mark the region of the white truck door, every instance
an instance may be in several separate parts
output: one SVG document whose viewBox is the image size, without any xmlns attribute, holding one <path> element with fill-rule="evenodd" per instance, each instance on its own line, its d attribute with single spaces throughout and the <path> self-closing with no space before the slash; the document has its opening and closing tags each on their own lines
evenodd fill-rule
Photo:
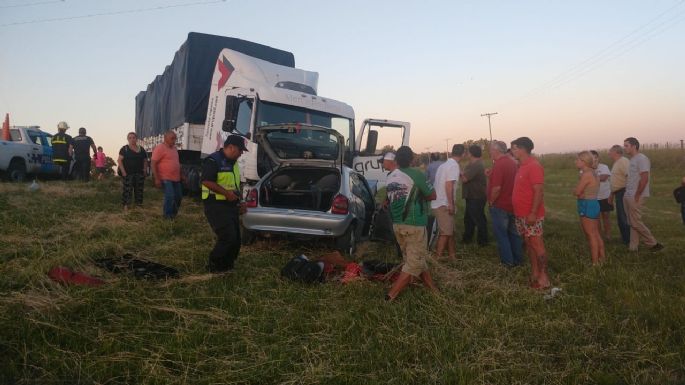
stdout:
<svg viewBox="0 0 685 385">
<path fill-rule="evenodd" d="M 381 119 L 365 119 L 359 131 L 355 145 L 356 155 L 353 161 L 353 169 L 359 173 L 363 174 L 371 187 L 379 188 L 385 185 L 387 175 L 387 171 L 383 169 L 380 158 L 386 151 L 395 151 L 400 147 L 409 144 L 410 130 L 410 123 L 406 122 Z"/>
</svg>

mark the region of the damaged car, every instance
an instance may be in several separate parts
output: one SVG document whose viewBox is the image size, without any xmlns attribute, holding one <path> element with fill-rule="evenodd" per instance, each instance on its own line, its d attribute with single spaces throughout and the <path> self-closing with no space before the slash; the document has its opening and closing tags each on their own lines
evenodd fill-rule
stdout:
<svg viewBox="0 0 685 385">
<path fill-rule="evenodd" d="M 357 242 L 368 237 L 375 208 L 373 194 L 363 175 L 343 164 L 344 137 L 335 130 L 320 126 L 300 124 L 261 126 L 256 138 L 263 153 L 268 156 L 273 166 L 270 171 L 245 193 L 247 210 L 242 219 L 249 240 L 258 234 L 281 234 L 293 238 L 329 238 L 335 242 L 336 248 L 350 255 L 354 252 Z"/>
</svg>

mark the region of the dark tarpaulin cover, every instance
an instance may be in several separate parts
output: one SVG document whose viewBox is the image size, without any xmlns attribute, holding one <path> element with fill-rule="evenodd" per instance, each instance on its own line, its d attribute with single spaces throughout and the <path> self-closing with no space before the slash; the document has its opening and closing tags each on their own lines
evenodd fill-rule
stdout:
<svg viewBox="0 0 685 385">
<path fill-rule="evenodd" d="M 190 32 L 187 39 L 176 53 L 171 64 L 166 67 L 162 75 L 158 75 L 153 82 L 149 84 L 146 91 L 139 92 L 135 99 L 136 103 L 135 129 L 139 137 L 147 137 L 161 134 L 168 129 L 180 126 L 184 123 L 199 124 L 205 123 L 211 83 L 216 61 L 221 50 L 227 48 L 273 63 L 290 67 L 295 67 L 294 57 L 292 53 L 240 39 Z"/>
</svg>

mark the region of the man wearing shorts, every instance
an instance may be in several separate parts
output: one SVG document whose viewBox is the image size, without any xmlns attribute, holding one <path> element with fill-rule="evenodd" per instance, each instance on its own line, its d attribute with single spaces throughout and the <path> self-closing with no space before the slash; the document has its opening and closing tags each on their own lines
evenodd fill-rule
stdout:
<svg viewBox="0 0 685 385">
<path fill-rule="evenodd" d="M 427 182 L 424 174 L 420 171 L 410 167 L 414 154 L 409 146 L 402 146 L 397 150 L 395 159 L 399 167 L 388 176 L 387 183 L 387 191 L 395 236 L 400 246 L 403 257 L 403 266 L 398 278 L 392 286 L 386 296 L 386 300 L 393 301 L 405 287 L 411 282 L 412 278 L 420 278 L 425 286 L 433 291 L 437 291 L 430 275 L 426 261 L 426 225 L 428 208 L 425 201 L 435 200 L 435 191 Z"/>
<path fill-rule="evenodd" d="M 454 198 L 456 190 L 458 186 L 457 181 L 459 179 L 460 171 L 459 161 L 463 156 L 465 149 L 464 145 L 460 144 L 455 144 L 452 149 L 451 156 L 448 160 L 438 167 L 435 178 L 435 182 L 434 186 L 436 194 L 436 199 L 430 202 L 432 212 L 437 221 L 439 230 L 439 236 L 437 244 L 436 254 L 439 259 L 447 246 L 448 252 L 449 259 L 456 259 L 456 246 L 454 238 L 454 221 L 455 209 Z"/>
<path fill-rule="evenodd" d="M 541 289 L 549 287 L 550 282 L 547 270 L 547 258 L 543 238 L 543 226 L 545 210 L 543 200 L 544 169 L 535 157 L 531 155 L 534 145 L 531 139 L 527 137 L 521 137 L 511 142 L 511 149 L 515 158 L 519 160 L 519 168 L 516 174 L 512 196 L 512 200 L 517 230 L 524 240 L 526 252 L 530 258 L 532 274 L 530 280 L 530 288 Z"/>
</svg>

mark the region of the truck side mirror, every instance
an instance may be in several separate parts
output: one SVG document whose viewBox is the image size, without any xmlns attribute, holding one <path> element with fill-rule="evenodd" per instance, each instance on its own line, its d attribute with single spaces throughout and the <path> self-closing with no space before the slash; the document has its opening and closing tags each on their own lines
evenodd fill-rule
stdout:
<svg viewBox="0 0 685 385">
<path fill-rule="evenodd" d="M 235 130 L 236 126 L 236 122 L 239 106 L 244 99 L 245 98 L 230 95 L 226 97 L 226 102 L 224 120 L 222 124 L 222 130 L 227 132 L 231 132 Z"/>
<path fill-rule="evenodd" d="M 378 137 L 378 131 L 374 130 L 370 130 L 368 133 L 367 144 L 364 152 L 368 155 L 372 155 L 375 153 L 377 145 Z"/>
</svg>

